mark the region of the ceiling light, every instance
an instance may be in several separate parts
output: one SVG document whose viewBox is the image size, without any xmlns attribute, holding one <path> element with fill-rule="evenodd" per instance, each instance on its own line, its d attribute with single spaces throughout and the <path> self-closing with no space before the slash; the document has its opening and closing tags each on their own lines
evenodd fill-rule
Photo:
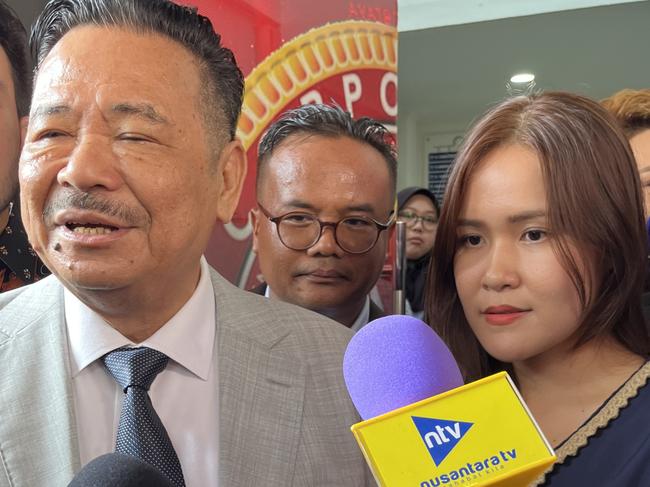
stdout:
<svg viewBox="0 0 650 487">
<path fill-rule="evenodd" d="M 535 75 L 531 73 L 519 73 L 514 75 L 509 79 L 513 83 L 528 83 L 532 82 L 535 78 Z"/>
</svg>

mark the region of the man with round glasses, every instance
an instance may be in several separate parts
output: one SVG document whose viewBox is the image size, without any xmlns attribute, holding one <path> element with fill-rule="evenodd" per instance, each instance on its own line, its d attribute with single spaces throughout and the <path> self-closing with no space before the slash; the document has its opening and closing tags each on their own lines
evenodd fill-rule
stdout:
<svg viewBox="0 0 650 487">
<path fill-rule="evenodd" d="M 368 297 L 380 274 L 385 260 L 389 229 L 394 221 L 396 162 L 391 136 L 381 124 L 368 118 L 354 119 L 339 107 L 324 105 L 307 105 L 287 112 L 271 126 L 260 142 L 258 151 L 257 190 L 258 206 L 252 212 L 254 230 L 253 243 L 265 283 L 253 291 L 298 305 L 329 317 L 356 331 L 368 322 L 382 315 L 381 309 Z"/>
</svg>

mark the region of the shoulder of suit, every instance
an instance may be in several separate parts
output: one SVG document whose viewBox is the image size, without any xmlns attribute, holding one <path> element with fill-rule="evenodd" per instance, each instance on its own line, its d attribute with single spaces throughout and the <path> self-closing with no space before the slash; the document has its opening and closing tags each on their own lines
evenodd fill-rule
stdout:
<svg viewBox="0 0 650 487">
<path fill-rule="evenodd" d="M 286 345 L 292 343 L 306 350 L 312 346 L 327 342 L 344 346 L 349 340 L 353 333 L 343 325 L 319 314 L 291 304 L 286 303 L 276 299 L 271 299 L 237 288 L 213 270 L 212 279 L 216 297 L 218 323 L 226 315 L 231 326 L 236 327 L 239 332 L 248 334 L 254 339 L 272 345 L 281 341 Z"/>
<path fill-rule="evenodd" d="M 32 284 L 0 294 L 0 343 L 16 335 L 40 320 L 44 316 L 50 315 L 55 307 L 62 307 L 63 297 L 63 287 L 56 277 L 51 275 Z"/>
</svg>

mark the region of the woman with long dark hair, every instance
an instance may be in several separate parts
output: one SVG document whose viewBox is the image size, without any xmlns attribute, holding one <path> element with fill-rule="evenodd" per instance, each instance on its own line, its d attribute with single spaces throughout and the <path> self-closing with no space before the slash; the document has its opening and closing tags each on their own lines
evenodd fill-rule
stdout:
<svg viewBox="0 0 650 487">
<path fill-rule="evenodd" d="M 505 369 L 513 375 L 528 406 L 555 450 L 559 460 L 536 484 L 557 486 L 598 485 L 650 485 L 650 387 L 646 386 L 650 372 L 650 338 L 642 316 L 640 298 L 644 276 L 646 253 L 646 235 L 639 177 L 628 142 L 605 109 L 585 97 L 564 93 L 550 93 L 509 99 L 488 112 L 470 131 L 458 156 L 449 181 L 437 233 L 428 280 L 427 319 L 449 345 L 468 381 Z"/>
</svg>

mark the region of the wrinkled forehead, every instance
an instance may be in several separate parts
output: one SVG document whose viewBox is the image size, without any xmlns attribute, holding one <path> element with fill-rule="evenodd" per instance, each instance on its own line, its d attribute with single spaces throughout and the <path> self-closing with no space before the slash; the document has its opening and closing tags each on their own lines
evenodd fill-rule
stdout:
<svg viewBox="0 0 650 487">
<path fill-rule="evenodd" d="M 110 26 L 81 25 L 72 29 L 59 40 L 43 60 L 36 74 L 34 94 L 34 102 L 53 91 L 69 89 L 92 91 L 107 86 L 128 94 L 146 93 L 177 98 L 187 95 L 198 96 L 201 83 L 198 63 L 192 54 L 176 42 L 158 33 L 137 33 L 122 27 Z"/>
</svg>

